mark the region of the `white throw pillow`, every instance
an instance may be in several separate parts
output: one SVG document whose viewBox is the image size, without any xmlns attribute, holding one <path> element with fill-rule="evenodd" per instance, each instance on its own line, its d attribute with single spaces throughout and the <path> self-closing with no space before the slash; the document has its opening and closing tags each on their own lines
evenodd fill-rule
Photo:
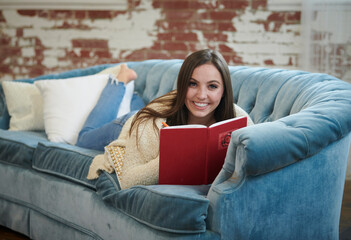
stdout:
<svg viewBox="0 0 351 240">
<path fill-rule="evenodd" d="M 81 77 L 77 77 L 68 79 L 48 80 L 44 80 L 36 81 L 35 84 L 39 89 L 43 98 L 45 130 L 50 141 L 55 142 L 65 142 L 73 145 L 77 142 L 78 135 L 86 120 L 89 114 L 96 104 L 102 91 L 107 84 L 109 75 L 106 74 L 102 75 L 93 75 Z"/>
<path fill-rule="evenodd" d="M 9 81 L 3 81 L 2 84 L 4 92 L 8 110 L 10 117 L 9 130 L 22 131 L 30 131 L 32 130 L 37 131 L 44 130 L 43 107 L 43 103 L 39 89 L 33 84 L 29 83 Z"/>
</svg>

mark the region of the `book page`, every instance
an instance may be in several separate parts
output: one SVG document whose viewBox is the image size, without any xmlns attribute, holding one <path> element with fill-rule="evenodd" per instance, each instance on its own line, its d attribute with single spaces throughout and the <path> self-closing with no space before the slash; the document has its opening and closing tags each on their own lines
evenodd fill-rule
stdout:
<svg viewBox="0 0 351 240">
<path fill-rule="evenodd" d="M 206 128 L 208 127 L 204 125 L 194 124 L 190 124 L 188 125 L 184 125 L 170 126 L 166 128 L 171 129 L 186 128 Z"/>
<path fill-rule="evenodd" d="M 239 119 L 243 118 L 246 116 L 243 116 L 239 117 L 233 118 L 218 122 L 215 123 L 208 127 L 211 128 L 216 127 L 216 126 L 225 124 L 229 122 L 235 121 Z"/>
</svg>

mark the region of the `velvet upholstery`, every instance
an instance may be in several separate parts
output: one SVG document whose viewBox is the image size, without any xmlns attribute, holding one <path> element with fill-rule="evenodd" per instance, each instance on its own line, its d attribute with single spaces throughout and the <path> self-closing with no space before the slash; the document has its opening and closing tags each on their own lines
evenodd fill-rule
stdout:
<svg viewBox="0 0 351 240">
<path fill-rule="evenodd" d="M 161 185 L 143 186 L 137 186 L 121 191 L 116 182 L 115 178 L 104 174 L 99 179 L 97 183 L 97 191 L 105 202 L 111 206 L 117 209 L 138 221 L 155 229 L 175 233 L 200 233 L 206 231 L 206 225 L 205 220 L 207 216 L 207 210 L 209 205 L 209 201 L 206 197 L 209 189 L 209 185 L 191 186 Z"/>
<path fill-rule="evenodd" d="M 45 133 L 41 132 L 34 132 L 12 131 L 7 131 L 0 128 L 0 161 L 6 162 L 9 164 L 13 164 L 21 166 L 30 168 L 32 165 L 32 160 L 34 153 L 39 141 L 47 141 L 46 136 L 45 138 Z"/>
<path fill-rule="evenodd" d="M 93 189 L 95 189 L 95 184 L 96 180 L 88 180 L 86 176 L 88 175 L 89 168 L 93 158 L 98 154 L 101 154 L 102 152 L 94 150 L 86 149 L 66 144 L 59 143 L 45 142 L 40 142 L 37 147 L 33 157 L 32 167 L 37 170 L 43 172 L 61 177 L 84 185 Z"/>
<path fill-rule="evenodd" d="M 339 222 L 347 160 L 351 137 L 351 85 L 328 75 L 292 70 L 257 68 L 242 66 L 230 66 L 235 103 L 249 113 L 256 125 L 233 132 L 223 168 L 211 186 L 138 186 L 121 191 L 115 174 L 102 173 L 99 179 L 91 181 L 84 178 L 92 158 L 99 152 L 68 145 L 49 142 L 44 132 L 7 132 L 9 118 L 1 87 L 0 92 L 0 167 L 0 224 L 20 232 L 34 239 L 82 239 L 338 239 Z M 183 60 L 153 60 L 126 63 L 139 74 L 134 87 L 146 103 L 176 87 L 176 78 Z M 106 64 L 30 79 L 17 80 L 32 83 L 39 79 L 55 79 L 91 75 L 113 65 Z"/>
</svg>

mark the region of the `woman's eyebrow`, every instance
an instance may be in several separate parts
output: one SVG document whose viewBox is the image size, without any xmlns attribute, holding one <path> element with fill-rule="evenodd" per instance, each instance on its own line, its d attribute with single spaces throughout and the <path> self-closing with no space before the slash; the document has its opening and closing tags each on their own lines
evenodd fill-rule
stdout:
<svg viewBox="0 0 351 240">
<path fill-rule="evenodd" d="M 211 80 L 206 83 L 216 83 L 220 84 L 220 81 L 218 80 Z M 197 82 L 199 82 L 199 81 L 192 77 L 192 78 L 189 79 Z"/>
<path fill-rule="evenodd" d="M 207 83 L 216 83 L 220 84 L 220 81 L 218 80 L 211 80 Z"/>
</svg>

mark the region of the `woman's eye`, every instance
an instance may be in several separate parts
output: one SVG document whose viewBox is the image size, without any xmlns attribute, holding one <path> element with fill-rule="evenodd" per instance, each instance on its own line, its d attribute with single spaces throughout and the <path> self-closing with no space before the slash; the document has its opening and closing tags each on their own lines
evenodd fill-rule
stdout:
<svg viewBox="0 0 351 240">
<path fill-rule="evenodd" d="M 194 87 L 198 85 L 194 82 L 190 82 L 189 85 L 190 87 Z"/>
<path fill-rule="evenodd" d="M 209 85 L 209 88 L 212 89 L 217 89 L 219 87 L 217 85 L 213 84 Z"/>
</svg>

